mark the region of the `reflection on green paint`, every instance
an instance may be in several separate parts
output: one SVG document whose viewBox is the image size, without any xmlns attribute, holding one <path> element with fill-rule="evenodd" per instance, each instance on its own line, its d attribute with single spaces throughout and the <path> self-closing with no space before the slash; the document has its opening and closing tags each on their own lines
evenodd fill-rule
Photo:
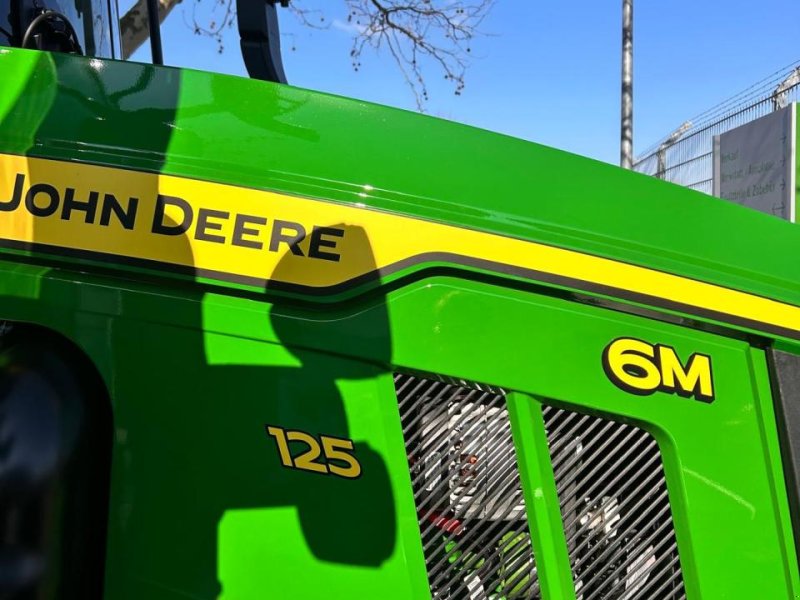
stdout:
<svg viewBox="0 0 800 600">
<path fill-rule="evenodd" d="M 0 94 L 0 131 L 3 131 L 4 151 L 15 153 L 23 153 L 33 148 L 35 144 L 35 136 L 49 111 L 57 94 L 56 75 L 55 64 L 51 55 L 45 53 L 13 51 L 0 47 L 0 72 L 2 72 L 3 90 Z"/>
<path fill-rule="evenodd" d="M 219 287 L 195 287 L 192 274 L 159 280 L 142 268 L 110 272 L 70 257 L 36 256 L 49 267 L 35 266 L 28 255 L 4 250 L 0 264 L 0 319 L 37 323 L 73 339 L 99 368 L 112 398 L 115 429 L 106 572 L 107 600 L 331 598 L 430 599 L 430 595 L 392 374 L 396 370 L 436 374 L 506 387 L 539 574 L 546 600 L 574 597 L 560 522 L 539 406 L 542 401 L 635 422 L 654 434 L 662 451 L 688 596 L 695 598 L 794 598 L 800 591 L 763 353 L 740 339 L 697 330 L 698 320 L 675 325 L 602 307 L 562 290 L 487 279 L 473 271 L 398 272 L 391 284 L 333 305 Z M 528 143 L 420 116 L 292 88 L 197 72 L 17 51 L 2 51 L 0 69 L 15 82 L 0 91 L 0 152 L 168 173 L 351 203 L 573 248 L 800 304 L 796 228 L 669 185 Z M 682 358 L 699 351 L 713 357 L 716 398 L 710 405 L 668 393 L 633 397 L 607 381 L 599 358 L 610 341 L 622 335 L 673 346 Z M 284 466 L 265 425 L 351 440 L 364 474 L 354 481 Z M 498 576 L 511 579 L 516 537 L 499 552 Z M 765 242 L 757 248 L 729 244 L 737 230 Z"/>
</svg>

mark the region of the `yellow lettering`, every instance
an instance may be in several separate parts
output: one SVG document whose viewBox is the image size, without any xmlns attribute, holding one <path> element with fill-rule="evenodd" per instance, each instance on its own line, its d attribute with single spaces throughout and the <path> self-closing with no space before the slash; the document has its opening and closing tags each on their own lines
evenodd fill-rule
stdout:
<svg viewBox="0 0 800 600">
<path fill-rule="evenodd" d="M 713 400 L 714 395 L 710 356 L 695 353 L 691 356 L 684 368 L 674 349 L 667 346 L 658 346 L 658 352 L 662 375 L 662 386 L 667 391 L 672 391 L 684 396 L 693 396 L 699 400 L 708 401 Z"/>
<path fill-rule="evenodd" d="M 636 395 L 648 395 L 658 391 L 672 393 L 706 402 L 714 401 L 714 388 L 711 361 L 710 356 L 698 353 L 692 354 L 684 366 L 673 347 L 658 344 L 654 345 L 634 338 L 618 338 L 610 343 L 603 352 L 603 367 L 610 380 L 619 388 Z"/>
<path fill-rule="evenodd" d="M 629 338 L 620 338 L 613 341 L 606 349 L 603 356 L 604 367 L 609 378 L 619 387 L 629 392 L 640 395 L 645 395 L 655 392 L 661 383 L 661 376 L 655 361 L 655 351 L 652 345 L 637 339 Z"/>
</svg>

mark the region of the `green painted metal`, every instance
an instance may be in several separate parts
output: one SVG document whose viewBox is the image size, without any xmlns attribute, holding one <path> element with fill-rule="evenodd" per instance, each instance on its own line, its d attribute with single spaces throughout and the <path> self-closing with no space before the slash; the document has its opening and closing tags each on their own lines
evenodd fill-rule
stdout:
<svg viewBox="0 0 800 600">
<path fill-rule="evenodd" d="M 176 597 L 250 597 L 271 579 L 294 597 L 350 597 L 355 589 L 370 597 L 426 598 L 425 577 L 399 424 L 389 373 L 394 368 L 431 371 L 496 384 L 540 399 L 633 420 L 652 431 L 662 446 L 689 597 L 795 597 L 798 586 L 772 413 L 765 391 L 764 355 L 741 342 L 563 300 L 448 278 L 436 278 L 325 314 L 213 294 L 201 297 L 71 273 L 47 272 L 3 261 L 1 275 L 4 317 L 43 324 L 77 341 L 104 372 L 113 399 L 116 431 L 107 578 L 108 598 Z M 673 345 L 683 358 L 695 350 L 713 355 L 718 399 L 711 405 L 663 393 L 641 398 L 621 392 L 606 379 L 599 361 L 603 346 L 622 333 Z M 354 438 L 368 477 L 356 483 L 282 470 L 261 425 L 277 421 L 283 425 Z M 528 419 L 530 411 L 514 410 L 515 435 L 522 430 L 522 457 L 530 457 L 524 437 L 542 439 Z M 527 493 L 536 497 L 542 466 L 521 460 Z M 543 566 L 558 562 L 561 551 L 556 546 L 536 543 Z M 552 505 L 532 522 L 553 519 Z"/>
<path fill-rule="evenodd" d="M 74 341 L 98 368 L 107 385 L 115 416 L 106 583 L 108 600 L 201 598 L 430 598 L 392 376 L 394 370 L 430 372 L 508 388 L 512 422 L 545 600 L 573 598 L 539 404 L 549 403 L 635 422 L 655 435 L 662 450 L 689 599 L 799 597 L 800 586 L 763 351 L 737 339 L 586 304 L 553 289 L 525 290 L 463 274 L 429 274 L 324 307 L 141 276 L 135 269 L 103 274 L 82 263 L 8 252 L 0 260 L 0 318 L 47 327 Z M 800 233 L 787 223 L 635 174 L 529 143 L 421 116 L 308 91 L 206 73 L 0 49 L 0 72 L 8 83 L 0 92 L 0 152 L 178 175 L 277 191 L 405 214 L 608 256 L 800 305 L 800 268 L 793 259 Z M 603 348 L 620 335 L 672 345 L 683 360 L 696 351 L 712 356 L 718 399 L 708 404 L 659 392 L 647 397 L 627 394 L 608 381 L 600 364 Z M 353 480 L 284 468 L 265 424 L 354 440 L 363 475 Z M 735 231 L 748 236 L 752 244 L 730 244 Z"/>
<path fill-rule="evenodd" d="M 543 596 L 568 600 L 575 600 L 575 594 L 564 529 L 562 525 L 555 481 L 549 457 L 545 428 L 540 404 L 524 394 L 514 393 L 508 397 L 509 412 L 522 478 L 523 489 L 533 545 Z"/>
<path fill-rule="evenodd" d="M 786 485 L 781 468 L 780 450 L 777 432 L 773 425 L 776 419 L 775 408 L 770 387 L 770 378 L 764 352 L 754 348 L 750 348 L 750 360 L 756 391 L 756 403 L 765 453 L 769 467 L 767 471 L 768 477 L 772 479 L 775 489 L 782 489 Z M 787 503 L 780 497 L 776 497 L 776 501 L 773 509 L 776 521 L 786 523 L 790 522 Z M 782 531 L 784 538 L 783 542 L 789 555 L 796 554 L 797 550 L 791 529 L 785 526 Z M 800 589 L 797 570 L 787 569 L 786 574 L 788 584 L 795 590 Z"/>
<path fill-rule="evenodd" d="M 386 210 L 547 243 L 640 264 L 800 305 L 800 267 L 792 258 L 800 233 L 788 224 L 651 178 L 531 143 L 403 111 L 289 87 L 210 73 L 7 49 L 0 56 L 0 70 L 19 83 L 0 93 L 0 151 L 145 170 L 290 193 Z M 747 231 L 750 243 L 730 244 L 730 231 Z"/>
</svg>

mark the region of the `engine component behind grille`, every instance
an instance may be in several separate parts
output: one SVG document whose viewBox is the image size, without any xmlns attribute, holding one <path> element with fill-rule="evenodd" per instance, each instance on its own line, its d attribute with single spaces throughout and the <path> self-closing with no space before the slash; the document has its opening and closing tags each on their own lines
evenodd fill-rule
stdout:
<svg viewBox="0 0 800 600">
<path fill-rule="evenodd" d="M 395 383 L 432 597 L 447 600 L 540 599 L 538 577 L 533 556 L 504 391 L 474 384 L 456 383 L 396 374 Z"/>
<path fill-rule="evenodd" d="M 686 597 L 661 457 L 656 441 L 649 433 L 636 427 L 604 419 L 546 406 L 543 411 L 576 593 L 578 600 L 679 600 Z"/>
</svg>

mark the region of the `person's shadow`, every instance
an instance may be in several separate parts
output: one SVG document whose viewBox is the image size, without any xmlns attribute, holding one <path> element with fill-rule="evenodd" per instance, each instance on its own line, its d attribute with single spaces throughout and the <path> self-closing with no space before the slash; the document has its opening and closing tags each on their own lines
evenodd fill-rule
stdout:
<svg viewBox="0 0 800 600">
<path fill-rule="evenodd" d="M 258 314 L 246 322 L 255 330 L 226 335 L 207 323 L 207 308 L 224 301 L 225 290 L 212 293 L 190 281 L 181 286 L 155 276 L 147 294 L 124 294 L 125 275 L 94 279 L 95 287 L 69 284 L 75 274 L 69 266 L 51 279 L 43 268 L 37 297 L 26 300 L 59 311 L 64 328 L 88 339 L 104 339 L 106 353 L 94 355 L 105 375 L 113 410 L 114 445 L 106 565 L 105 598 L 124 599 L 217 599 L 227 582 L 218 559 L 258 546 L 257 569 L 268 573 L 287 568 L 282 549 L 289 542 L 308 550 L 310 564 L 328 563 L 376 570 L 396 553 L 397 521 L 393 492 L 385 459 L 366 439 L 381 439 L 379 402 L 395 401 L 376 381 L 386 382 L 391 346 L 385 299 L 376 296 L 338 306 L 339 314 L 358 313 L 359 335 L 343 336 L 331 309 L 294 305 L 279 296 L 278 288 L 263 290 L 270 303 L 252 300 L 247 310 Z M 0 131 L 25 131 L 18 139 L 18 153 L 92 137 L 125 147 L 127 131 L 114 132 L 114 116 L 121 98 L 129 101 L 151 148 L 142 160 L 157 171 L 166 154 L 179 82 L 172 71 L 158 72 L 162 80 L 150 81 L 147 69 L 131 66 L 108 81 L 98 74 L 81 75 L 93 92 L 85 97 L 52 95 L 55 76 L 72 66 L 60 66 L 60 59 L 47 57 L 38 78 L 30 78 L 25 97 L 40 101 L 35 105 L 21 103 L 5 116 Z M 276 437 L 268 435 L 267 426 L 310 434 L 322 444 L 322 436 L 355 442 L 346 452 L 358 462 L 360 475 L 352 478 L 295 467 L 306 448 L 302 442 L 288 442 L 291 467 L 285 466 Z M 188 233 L 159 240 L 188 281 L 196 277 Z M 244 509 L 266 511 L 274 528 L 255 528 L 258 544 L 225 525 Z M 292 273 L 308 266 L 309 256 L 299 257 L 282 245 L 283 254 L 271 276 L 272 282 L 293 281 Z M 339 224 L 360 262 L 375 263 L 366 233 L 359 228 Z M 31 219 L 32 248 L 43 242 L 54 221 L 48 217 Z M 124 232 L 109 230 L 121 254 L 137 254 Z M 330 471 L 348 463 L 323 454 L 312 461 Z M 155 177 L 151 189 L 141 190 L 140 211 L 159 194 Z M 47 181 L 49 167 L 38 162 L 27 181 Z M 308 339 L 326 338 L 330 353 L 310 349 Z M 152 107 L 147 98 L 156 88 L 163 107 Z M 289 590 L 262 591 L 280 597 L 291 597 Z M 308 581 L 297 580 L 297 590 L 308 590 Z M 84 199 L 88 182 L 76 182 Z M 69 564 L 80 570 L 80 552 Z M 58 578 L 59 567 L 51 565 L 46 568 Z M 62 598 L 80 598 L 66 590 Z M 235 328 L 237 316 L 224 324 Z M 86 160 L 102 160 L 88 152 Z M 100 510 L 94 519 L 105 521 Z"/>
<path fill-rule="evenodd" d="M 388 315 L 382 298 L 373 298 L 362 322 L 369 332 L 358 337 L 358 355 L 371 357 L 371 363 L 344 357 L 352 340 L 335 339 L 339 356 L 303 348 L 307 341 L 317 336 L 333 341 L 338 326 L 325 310 L 262 304 L 265 331 L 271 328 L 281 344 L 235 339 L 202 329 L 201 302 L 184 303 L 195 315 L 181 314 L 182 327 L 142 323 L 121 324 L 116 333 L 117 362 L 131 366 L 117 374 L 116 427 L 126 432 L 116 478 L 128 491 L 112 521 L 125 523 L 122 530 L 131 548 L 150 548 L 147 556 L 136 556 L 137 571 L 122 597 L 173 598 L 167 591 L 177 572 L 193 575 L 181 581 L 181 594 L 196 598 L 216 598 L 220 592 L 217 561 L 223 551 L 218 538 L 224 519 L 245 508 L 296 507 L 296 516 L 284 512 L 272 522 L 277 528 L 257 534 L 269 538 L 270 556 L 263 556 L 262 570 L 280 569 L 281 545 L 297 545 L 288 539 L 298 520 L 306 546 L 316 561 L 377 568 L 394 553 L 397 534 L 394 500 L 387 468 L 381 455 L 352 432 L 350 422 L 362 414 L 376 414 L 379 387 L 370 381 L 385 373 L 390 356 Z M 267 427 L 310 434 L 320 443 L 322 436 L 355 442 L 352 450 L 344 450 L 358 462 L 358 477 L 345 477 L 330 473 L 348 468 L 348 460 L 326 458 L 324 448 L 312 461 L 312 470 L 287 466 L 277 435 L 269 435 Z M 296 256 L 287 248 L 270 279 L 275 282 L 290 281 L 309 258 Z M 361 228 L 335 225 L 344 231 L 350 247 L 371 256 L 369 241 Z M 313 450 L 306 441 L 288 441 L 289 464 L 300 465 L 303 453 Z M 234 549 L 243 539 L 228 540 Z M 351 389 L 352 397 L 343 396 L 342 389 Z M 307 584 L 298 580 L 298 590 Z"/>
</svg>

